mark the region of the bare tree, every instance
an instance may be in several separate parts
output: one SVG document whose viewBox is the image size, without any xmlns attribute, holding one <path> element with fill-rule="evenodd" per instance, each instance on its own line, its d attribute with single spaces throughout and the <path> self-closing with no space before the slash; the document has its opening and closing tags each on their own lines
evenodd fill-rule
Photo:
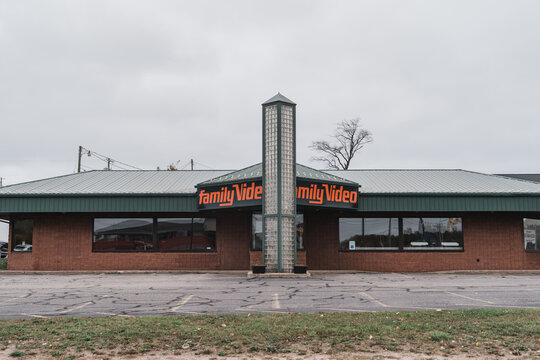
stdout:
<svg viewBox="0 0 540 360">
<path fill-rule="evenodd" d="M 312 158 L 312 160 L 324 162 L 330 169 L 348 169 L 351 161 L 355 155 L 364 145 L 373 141 L 371 132 L 360 127 L 359 123 L 360 119 L 356 118 L 357 119 L 345 120 L 338 124 L 335 134 L 333 138 L 337 141 L 333 143 L 326 141 L 314 141 L 310 147 L 321 155 Z"/>
</svg>

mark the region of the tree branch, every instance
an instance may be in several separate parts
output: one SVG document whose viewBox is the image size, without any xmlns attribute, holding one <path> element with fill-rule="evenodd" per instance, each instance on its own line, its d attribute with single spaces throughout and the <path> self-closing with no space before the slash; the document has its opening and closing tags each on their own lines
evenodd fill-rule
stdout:
<svg viewBox="0 0 540 360">
<path fill-rule="evenodd" d="M 313 160 L 323 162 L 330 168 L 335 169 L 348 169 L 352 160 L 356 153 L 368 143 L 373 141 L 371 132 L 360 127 L 359 122 L 359 118 L 348 120 L 344 120 L 338 124 L 333 138 L 337 141 L 333 144 L 326 141 L 314 141 L 310 147 L 317 152 L 322 154 L 311 159 Z"/>
</svg>

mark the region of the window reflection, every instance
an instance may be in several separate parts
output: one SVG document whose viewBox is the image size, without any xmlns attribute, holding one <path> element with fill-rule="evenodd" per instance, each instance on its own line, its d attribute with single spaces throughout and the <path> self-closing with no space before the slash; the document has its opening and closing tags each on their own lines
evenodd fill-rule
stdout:
<svg viewBox="0 0 540 360">
<path fill-rule="evenodd" d="M 192 246 L 192 250 L 216 250 L 216 218 L 193 218 L 193 231 Z"/>
<path fill-rule="evenodd" d="M 339 218 L 339 247 L 341 251 L 368 250 L 463 250 L 463 242 L 462 219 L 458 218 Z"/>
<path fill-rule="evenodd" d="M 523 218 L 524 230 L 524 242 L 525 250 L 532 251 L 540 251 L 540 219 L 535 219 Z"/>
<path fill-rule="evenodd" d="M 158 221 L 158 248 L 161 250 L 167 250 L 171 251 L 178 250 L 188 250 L 191 248 L 192 228 L 192 218 L 161 218 L 156 221 Z"/>
<path fill-rule="evenodd" d="M 252 227 L 251 246 L 251 250 L 256 251 L 262 251 L 263 235 L 263 218 L 262 214 L 258 213 L 252 213 Z M 304 250 L 305 248 L 304 218 L 304 214 L 297 214 L 295 223 L 296 233 L 297 250 Z"/>
<path fill-rule="evenodd" d="M 99 251 L 144 251 L 153 249 L 153 219 L 149 218 L 119 218 L 114 219 L 94 219 L 94 230 L 93 249 Z"/>
<path fill-rule="evenodd" d="M 262 214 L 259 214 L 256 213 L 252 214 L 252 231 L 251 246 L 251 250 L 257 251 L 261 251 L 262 249 L 263 233 L 263 220 Z"/>
<path fill-rule="evenodd" d="M 461 249 L 463 245 L 462 223 L 461 218 L 403 218 L 403 245 L 405 250 L 419 250 L 426 249 L 430 250 Z"/>
<path fill-rule="evenodd" d="M 13 221 L 12 230 L 12 251 L 17 252 L 32 252 L 33 228 L 33 219 L 27 219 L 25 220 L 17 220 Z"/>
<path fill-rule="evenodd" d="M 296 234 L 297 250 L 304 250 L 305 246 L 304 239 L 304 215 L 302 214 L 297 214 L 296 217 Z"/>
<path fill-rule="evenodd" d="M 216 218 L 211 218 L 94 218 L 93 251 L 216 251 Z"/>
<path fill-rule="evenodd" d="M 399 224 L 397 218 L 340 218 L 339 226 L 340 232 L 340 250 L 373 250 L 386 249 L 395 250 L 399 249 Z"/>
</svg>

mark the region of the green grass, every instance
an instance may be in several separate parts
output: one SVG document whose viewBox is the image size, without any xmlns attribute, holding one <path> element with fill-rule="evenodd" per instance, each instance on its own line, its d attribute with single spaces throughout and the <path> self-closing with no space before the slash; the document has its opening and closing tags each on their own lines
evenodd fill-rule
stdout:
<svg viewBox="0 0 540 360">
<path fill-rule="evenodd" d="M 430 332 L 430 339 L 434 341 L 447 341 L 452 339 L 452 336 L 444 332 L 437 330 Z"/>
<path fill-rule="evenodd" d="M 85 351 L 104 356 L 125 355 L 158 352 L 180 353 L 190 351 L 201 354 L 215 354 L 219 357 L 254 352 L 273 354 L 293 352 L 297 354 L 316 352 L 335 353 L 353 351 L 375 351 L 383 349 L 393 351 L 407 351 L 419 353 L 467 354 L 535 354 L 540 348 L 540 310 L 477 309 L 472 310 L 404 312 L 298 314 L 202 315 L 125 317 L 29 319 L 5 320 L 0 321 L 0 348 L 7 348 L 9 344 L 15 345 L 18 352 L 29 352 L 42 353 L 59 358 L 71 356 L 82 357 Z M 181 349 L 185 343 L 189 343 L 189 350 Z"/>
<path fill-rule="evenodd" d="M 19 350 L 15 351 L 9 354 L 9 356 L 14 357 L 23 357 L 27 355 L 25 352 L 19 351 L 17 351 Z"/>
<path fill-rule="evenodd" d="M 0 270 L 7 270 L 7 260 L 9 259 L 5 258 L 1 258 L 3 259 L 0 259 Z"/>
</svg>

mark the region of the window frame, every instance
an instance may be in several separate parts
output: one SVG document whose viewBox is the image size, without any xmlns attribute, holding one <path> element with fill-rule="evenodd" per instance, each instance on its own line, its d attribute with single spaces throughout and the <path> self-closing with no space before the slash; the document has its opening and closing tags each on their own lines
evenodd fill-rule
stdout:
<svg viewBox="0 0 540 360">
<path fill-rule="evenodd" d="M 263 251 L 264 239 L 264 218 L 261 212 L 253 211 L 251 215 L 250 248 L 249 246 L 250 251 Z M 295 243 L 296 251 L 306 251 L 306 245 L 305 241 L 306 237 L 305 214 L 304 212 L 300 212 L 295 214 Z M 262 227 L 262 235 L 261 249 L 254 249 L 253 245 L 254 243 L 254 237 L 255 233 L 254 220 L 255 215 L 259 215 L 261 217 Z M 298 247 L 297 230 L 297 220 L 298 216 L 302 216 L 303 232 L 303 246 L 300 250 Z"/>
<path fill-rule="evenodd" d="M 533 220 L 540 221 L 540 218 L 524 217 L 522 217 L 522 221 L 521 222 L 522 226 L 522 230 L 523 250 L 528 253 L 540 253 L 540 248 L 538 249 L 527 249 L 525 245 L 525 220 Z M 539 238 L 538 233 L 536 236 L 536 241 L 538 242 Z M 538 243 L 536 244 L 538 248 Z"/>
<path fill-rule="evenodd" d="M 358 248 L 354 250 L 345 249 L 341 249 L 339 235 L 339 220 L 342 218 L 361 219 L 374 218 L 382 218 L 382 216 L 346 217 L 338 217 L 338 252 L 351 253 L 361 253 L 370 252 L 374 253 L 383 252 L 418 253 L 424 253 L 437 252 L 446 253 L 451 252 L 453 253 L 465 251 L 465 240 L 463 228 L 464 216 L 447 216 L 447 218 L 461 218 L 463 241 L 463 245 L 458 248 L 441 249 L 440 247 L 436 248 L 406 249 L 404 248 L 403 227 L 403 218 L 410 218 L 420 217 L 425 218 L 444 218 L 441 217 L 415 215 L 411 216 L 398 216 L 398 230 L 399 234 L 398 243 L 399 247 L 385 248 L 384 247 L 376 248 L 371 247 L 366 249 Z M 385 218 L 397 218 L 391 215 Z"/>
<path fill-rule="evenodd" d="M 250 245 L 249 247 L 250 251 L 263 251 L 264 239 L 264 218 L 261 212 L 252 212 L 251 214 Z M 254 221 L 257 214 L 261 217 L 262 230 L 261 235 L 262 233 L 261 244 L 261 249 L 256 249 L 253 247 L 254 243 L 255 231 L 255 225 Z"/>
<path fill-rule="evenodd" d="M 32 218 L 23 218 L 19 219 L 16 219 L 12 221 L 10 234 L 11 238 L 10 245 L 10 252 L 15 254 L 20 253 L 32 253 L 33 249 L 34 238 L 33 234 L 34 230 L 34 219 Z M 31 245 L 30 243 L 31 248 L 28 250 L 21 250 L 15 251 L 14 248 L 20 244 L 15 244 L 15 226 L 17 222 L 21 222 L 24 221 L 30 221 L 31 223 L 32 228 L 31 235 Z"/>
<path fill-rule="evenodd" d="M 92 253 L 217 253 L 218 251 L 218 234 L 217 236 L 218 221 L 217 217 L 194 217 L 196 216 L 184 217 L 179 216 L 173 217 L 155 217 L 96 217 L 92 218 Z M 95 219 L 152 219 L 153 229 L 153 249 L 149 250 L 94 250 Z M 158 219 L 177 219 L 180 218 L 191 219 L 191 232 L 190 249 L 174 250 L 166 250 L 158 249 Z M 194 218 L 215 219 L 216 223 L 216 231 L 215 248 L 211 250 L 201 249 L 192 250 L 193 236 L 193 220 Z"/>
</svg>

